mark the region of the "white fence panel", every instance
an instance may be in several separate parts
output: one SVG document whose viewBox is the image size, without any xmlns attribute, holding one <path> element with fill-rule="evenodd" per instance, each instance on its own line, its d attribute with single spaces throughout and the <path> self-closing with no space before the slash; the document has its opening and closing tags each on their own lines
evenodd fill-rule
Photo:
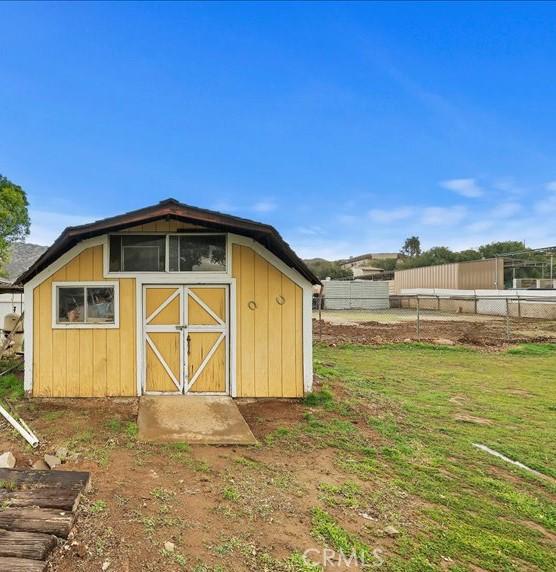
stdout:
<svg viewBox="0 0 556 572">
<path fill-rule="evenodd" d="M 323 294 L 324 298 L 324 309 L 331 310 L 359 309 L 378 310 L 388 309 L 390 307 L 389 298 L 389 290 L 387 281 L 339 281 L 329 280 L 323 282 L 324 286 Z"/>
</svg>

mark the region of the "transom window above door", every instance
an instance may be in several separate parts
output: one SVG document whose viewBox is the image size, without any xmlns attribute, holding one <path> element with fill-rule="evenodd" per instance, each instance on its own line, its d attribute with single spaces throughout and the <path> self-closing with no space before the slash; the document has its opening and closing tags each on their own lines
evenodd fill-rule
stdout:
<svg viewBox="0 0 556 572">
<path fill-rule="evenodd" d="M 222 234 L 125 234 L 118 234 L 109 236 L 109 272 L 226 272 L 226 236 Z"/>
</svg>

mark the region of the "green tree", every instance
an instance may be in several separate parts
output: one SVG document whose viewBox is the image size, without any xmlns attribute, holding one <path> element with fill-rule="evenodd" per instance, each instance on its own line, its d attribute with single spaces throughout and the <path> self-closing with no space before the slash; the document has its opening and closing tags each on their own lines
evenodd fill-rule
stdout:
<svg viewBox="0 0 556 572">
<path fill-rule="evenodd" d="M 481 259 L 481 254 L 477 251 L 479 250 L 471 249 L 466 249 L 468 250 L 464 250 L 457 253 L 458 261 L 469 261 Z"/>
<path fill-rule="evenodd" d="M 335 279 L 353 279 L 353 273 L 351 269 L 342 268 L 338 262 L 333 262 L 320 258 L 316 258 L 305 261 L 307 265 L 315 274 L 321 280 L 328 278 Z"/>
<path fill-rule="evenodd" d="M 506 254 L 525 251 L 527 248 L 524 242 L 520 241 L 502 241 L 500 242 L 494 242 L 480 246 L 478 250 L 482 258 L 492 258 Z"/>
<path fill-rule="evenodd" d="M 401 252 L 404 256 L 413 257 L 419 256 L 421 253 L 421 249 L 420 240 L 418 236 L 411 236 L 406 239 L 402 247 Z"/>
<path fill-rule="evenodd" d="M 30 226 L 30 220 L 28 212 L 28 201 L 25 191 L 19 186 L 13 183 L 5 177 L 0 174 L 0 268 L 2 271 L 9 258 L 9 247 L 12 242 L 23 240 L 29 234 Z"/>
<path fill-rule="evenodd" d="M 386 258 L 382 259 L 373 259 L 372 262 L 373 266 L 378 267 L 376 268 L 381 268 L 386 271 L 391 271 L 395 270 L 398 262 L 398 258 Z"/>
</svg>

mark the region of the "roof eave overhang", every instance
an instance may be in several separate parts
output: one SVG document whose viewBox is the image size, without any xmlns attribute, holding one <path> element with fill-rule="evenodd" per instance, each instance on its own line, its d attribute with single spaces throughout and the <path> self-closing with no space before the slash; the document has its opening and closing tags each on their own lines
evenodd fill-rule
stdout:
<svg viewBox="0 0 556 572">
<path fill-rule="evenodd" d="M 241 218 L 187 206 L 171 201 L 166 203 L 88 224 L 66 228 L 50 248 L 41 255 L 34 264 L 17 279 L 15 284 L 22 285 L 28 282 L 35 276 L 78 243 L 84 240 L 109 233 L 123 230 L 130 227 L 163 219 L 174 220 L 194 224 L 217 231 L 228 232 L 250 237 L 260 243 L 299 273 L 312 284 L 321 284 L 319 280 L 289 246 L 272 226 Z"/>
</svg>

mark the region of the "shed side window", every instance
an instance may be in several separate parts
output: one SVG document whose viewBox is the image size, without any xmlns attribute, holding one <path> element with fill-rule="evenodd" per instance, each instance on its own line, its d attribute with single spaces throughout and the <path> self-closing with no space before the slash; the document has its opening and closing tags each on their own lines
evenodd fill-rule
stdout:
<svg viewBox="0 0 556 572">
<path fill-rule="evenodd" d="M 56 310 L 57 324 L 115 324 L 114 286 L 74 286 L 68 287 L 58 286 L 56 294 L 57 305 Z"/>
<path fill-rule="evenodd" d="M 226 270 L 226 237 L 223 235 L 186 235 L 184 236 L 170 236 L 169 257 L 169 271 L 178 271 L 182 272 L 189 271 L 203 272 L 218 271 L 222 272 Z"/>
<path fill-rule="evenodd" d="M 110 238 L 110 272 L 165 272 L 166 248 L 166 239 L 165 235 L 147 235 L 143 236 L 135 235 L 112 235 Z"/>
</svg>

